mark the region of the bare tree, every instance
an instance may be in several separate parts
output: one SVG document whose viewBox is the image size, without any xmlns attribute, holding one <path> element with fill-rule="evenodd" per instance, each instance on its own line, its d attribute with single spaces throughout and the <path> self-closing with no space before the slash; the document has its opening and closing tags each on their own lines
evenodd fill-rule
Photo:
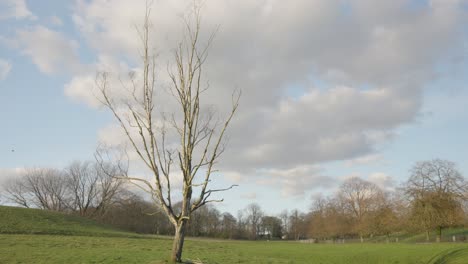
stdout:
<svg viewBox="0 0 468 264">
<path fill-rule="evenodd" d="M 69 195 L 72 195 L 70 205 L 73 210 L 78 212 L 82 216 L 93 216 L 102 215 L 117 193 L 119 191 L 122 184 L 122 180 L 118 179 L 117 176 L 125 175 L 127 171 L 122 171 L 121 168 L 114 164 L 97 162 L 80 162 L 76 161 L 71 164 L 64 170 L 66 185 Z"/>
<path fill-rule="evenodd" d="M 246 234 L 248 233 L 247 226 L 247 217 L 244 216 L 244 210 L 238 210 L 237 215 L 237 225 L 236 227 L 237 231 L 236 238 L 246 238 L 247 236 Z"/>
<path fill-rule="evenodd" d="M 66 181 L 68 190 L 72 197 L 72 201 L 71 205 L 74 211 L 78 211 L 81 216 L 85 216 L 89 214 L 89 209 L 95 207 L 95 201 L 97 197 L 98 193 L 98 176 L 94 173 L 90 163 L 88 162 L 74 162 L 65 169 Z"/>
<path fill-rule="evenodd" d="M 24 177 L 13 178 L 9 179 L 4 183 L 3 188 L 4 195 L 8 201 L 26 208 L 30 208 L 32 200 L 32 194 L 26 184 Z"/>
<path fill-rule="evenodd" d="M 435 228 L 439 229 L 437 240 L 441 241 L 442 229 L 446 227 L 455 226 L 463 221 L 463 215 L 462 202 L 466 199 L 467 187 L 467 183 L 462 175 L 456 168 L 454 163 L 446 160 L 434 159 L 434 160 L 418 162 L 414 166 L 411 171 L 411 175 L 405 186 L 405 190 L 412 202 L 412 220 L 419 226 L 425 227 L 426 235 L 426 240 L 429 240 L 429 231 Z"/>
<path fill-rule="evenodd" d="M 200 44 L 200 31 L 201 25 L 200 6 L 194 4 L 193 10 L 184 21 L 185 33 L 183 39 L 177 46 L 173 54 L 175 70 L 168 66 L 168 76 L 171 81 L 170 91 L 179 108 L 171 114 L 159 113 L 161 106 L 157 104 L 155 98 L 162 94 L 162 88 L 157 83 L 156 57 L 150 47 L 150 16 L 151 8 L 147 4 L 143 28 L 138 31 L 142 45 L 142 81 L 138 82 L 134 74 L 130 75 L 130 87 L 125 86 L 127 94 L 123 100 L 116 99 L 110 90 L 109 73 L 99 73 L 95 81 L 100 92 L 100 100 L 112 113 L 120 125 L 137 156 L 152 173 L 153 180 L 129 176 L 125 178 L 148 192 L 174 225 L 175 233 L 171 259 L 175 262 L 181 261 L 187 222 L 194 211 L 208 203 L 222 201 L 222 199 L 210 199 L 212 194 L 230 189 L 234 186 L 221 189 L 210 189 L 209 185 L 215 164 L 224 150 L 223 137 L 228 126 L 238 107 L 240 93 L 233 96 L 231 110 L 223 122 L 217 122 L 212 111 L 203 109 L 201 104 L 203 93 L 208 87 L 203 80 L 203 66 L 207 58 L 209 49 L 215 34 L 210 35 L 205 46 Z M 181 212 L 175 212 L 173 205 L 173 170 L 178 170 L 182 173 Z M 173 148 L 174 142 L 169 142 L 171 133 L 177 134 L 178 140 L 177 147 Z M 200 191 L 194 195 L 194 190 Z"/>
<path fill-rule="evenodd" d="M 98 189 L 96 201 L 95 214 L 101 216 L 105 214 L 108 208 L 114 201 L 114 197 L 116 197 L 122 189 L 124 182 L 122 179 L 122 175 L 128 175 L 128 166 L 118 163 L 102 162 L 103 161 L 93 164 L 93 167 L 98 179 Z"/>
<path fill-rule="evenodd" d="M 377 210 L 379 205 L 384 197 L 382 190 L 379 187 L 372 183 L 364 180 L 357 177 L 353 177 L 345 181 L 341 186 L 338 196 L 347 211 L 353 216 L 356 223 L 355 228 L 360 236 L 361 242 L 363 242 L 363 236 L 369 226 L 366 222 L 371 212 Z"/>
<path fill-rule="evenodd" d="M 390 234 L 398 229 L 400 220 L 398 217 L 396 209 L 398 205 L 397 201 L 390 200 L 388 196 L 386 196 L 382 199 L 378 199 L 377 202 L 378 204 L 375 209 L 369 214 L 369 218 L 367 222 L 368 228 L 373 235 L 385 235 L 386 237 L 387 243 L 390 242 Z"/>
<path fill-rule="evenodd" d="M 3 190 L 7 199 L 14 203 L 24 207 L 35 207 L 48 210 L 61 211 L 68 209 L 68 205 L 70 200 L 66 190 L 66 186 L 61 170 L 42 168 L 33 168 L 31 169 L 27 169 L 25 173 L 16 178 L 10 179 L 5 183 Z"/>
<path fill-rule="evenodd" d="M 65 182 L 63 177 L 61 171 L 55 169 L 39 168 L 29 169 L 24 176 L 25 184 L 33 197 L 33 202 L 37 207 L 48 210 L 59 211 L 67 209 L 69 200 L 67 195 Z"/>
<path fill-rule="evenodd" d="M 295 209 L 291 211 L 289 218 L 290 230 L 290 234 L 294 240 L 298 240 L 304 237 L 306 233 L 306 228 L 307 230 L 305 219 L 305 215 L 298 210 L 296 209 Z"/>
<path fill-rule="evenodd" d="M 234 238 L 237 222 L 236 218 L 231 214 L 227 212 L 226 212 L 222 214 L 221 223 L 221 234 L 222 238 L 229 239 L 230 239 Z"/>
<path fill-rule="evenodd" d="M 289 214 L 287 209 L 285 209 L 280 213 L 279 218 L 281 219 L 282 223 L 282 225 L 283 235 L 287 237 L 289 234 Z"/>
<path fill-rule="evenodd" d="M 336 239 L 342 239 L 352 234 L 353 230 L 352 220 L 350 222 L 351 217 L 342 200 L 335 197 L 331 197 L 324 199 L 319 197 L 314 203 L 311 214 L 309 214 L 309 234 L 318 239 L 325 239 L 329 238 Z"/>
<path fill-rule="evenodd" d="M 264 214 L 263 213 L 260 206 L 256 203 L 250 203 L 245 210 L 246 212 L 247 220 L 250 230 L 250 238 L 253 239 L 257 239 L 260 229 L 261 220 Z"/>
</svg>

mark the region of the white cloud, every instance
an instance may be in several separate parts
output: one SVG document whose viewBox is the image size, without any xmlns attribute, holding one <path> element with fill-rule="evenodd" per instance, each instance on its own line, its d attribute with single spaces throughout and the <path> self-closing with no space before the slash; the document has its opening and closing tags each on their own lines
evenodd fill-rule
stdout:
<svg viewBox="0 0 468 264">
<path fill-rule="evenodd" d="M 333 186 L 334 182 L 332 178 L 324 175 L 322 169 L 318 166 L 312 166 L 303 165 L 295 167 L 287 168 L 264 169 L 256 171 L 257 180 L 256 184 L 267 186 L 274 187 L 280 190 L 283 197 L 302 197 L 306 191 L 316 190 L 322 188 L 329 188 Z"/>
<path fill-rule="evenodd" d="M 282 0 L 254 1 L 223 1 L 207 0 L 203 20 L 208 30 L 203 32 L 202 38 L 217 24 L 221 26 L 204 71 L 209 77 L 212 89 L 208 92 L 205 103 L 215 105 L 222 109 L 229 103 L 231 91 L 235 86 L 244 90 L 240 108 L 229 131 L 230 143 L 220 166 L 238 181 L 240 177 L 231 175 L 250 175 L 262 181 L 282 188 L 284 194 L 301 193 L 303 189 L 330 184 L 328 179 L 313 169 L 316 164 L 338 160 L 349 160 L 350 164 L 365 164 L 379 160 L 376 150 L 379 145 L 393 138 L 398 127 L 418 119 L 423 104 L 424 86 L 437 78 L 436 69 L 441 62 L 448 63 L 455 57 L 463 57 L 467 35 L 460 33 L 468 18 L 459 1 L 431 1 L 430 5 L 411 6 L 410 0 L 378 2 L 372 0 L 348 1 L 323 1 L 298 0 L 294 5 Z M 92 1 L 78 1 L 72 18 L 91 48 L 95 50 L 99 58 L 110 57 L 129 65 L 136 65 L 139 45 L 133 25 L 141 23 L 145 1 L 130 2 L 123 0 L 108 1 L 96 0 Z M 180 14 L 187 10 L 186 1 L 155 1 L 152 14 L 155 27 L 153 38 L 163 66 L 174 43 L 180 36 Z M 66 87 L 68 95 L 93 105 L 90 87 L 94 75 L 90 72 L 74 78 Z M 299 87 L 300 93 L 291 93 L 291 87 Z"/>
<path fill-rule="evenodd" d="M 8 61 L 0 58 L 0 81 L 6 79 L 10 72 L 12 67 L 11 63 Z"/>
<path fill-rule="evenodd" d="M 50 74 L 66 70 L 74 72 L 79 72 L 82 66 L 80 64 L 77 50 L 79 45 L 76 41 L 69 39 L 61 33 L 50 29 L 46 27 L 37 25 L 31 28 L 18 30 L 16 34 L 16 41 L 23 54 L 29 56 L 33 62 L 39 69 L 42 73 Z"/>
<path fill-rule="evenodd" d="M 349 160 L 345 161 L 345 166 L 350 167 L 362 165 L 370 165 L 377 164 L 382 162 L 384 158 L 383 157 L 381 154 L 368 154 L 370 155 L 366 155 Z"/>
<path fill-rule="evenodd" d="M 5 181 L 11 179 L 19 177 L 26 172 L 26 169 L 24 168 L 0 168 L 0 184 Z"/>
<path fill-rule="evenodd" d="M 26 4 L 25 0 L 2 0 L 0 3 L 0 20 L 13 18 L 18 20 L 21 19 L 29 19 L 33 20 L 37 19 L 28 8 Z"/>
<path fill-rule="evenodd" d="M 76 101 L 86 102 L 90 106 L 96 108 L 100 106 L 101 104 L 97 98 L 97 91 L 95 87 L 96 86 L 95 79 L 96 74 L 94 74 L 94 78 L 91 73 L 82 75 L 76 76 L 65 85 L 65 89 L 64 93 L 68 96 Z"/>
<path fill-rule="evenodd" d="M 369 181 L 374 183 L 378 186 L 384 190 L 393 190 L 396 184 L 395 180 L 391 176 L 386 174 L 387 173 L 380 172 L 376 172 L 369 175 L 368 178 Z"/>
</svg>

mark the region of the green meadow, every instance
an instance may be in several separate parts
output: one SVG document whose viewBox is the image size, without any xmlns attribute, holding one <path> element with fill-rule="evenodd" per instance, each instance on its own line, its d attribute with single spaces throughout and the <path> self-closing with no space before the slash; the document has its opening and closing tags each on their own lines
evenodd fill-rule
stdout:
<svg viewBox="0 0 468 264">
<path fill-rule="evenodd" d="M 171 249 L 171 238 L 136 234 L 122 231 L 98 224 L 93 221 L 77 217 L 38 210 L 9 207 L 0 207 L 0 263 L 166 263 Z M 463 243 L 434 243 L 430 244 L 418 243 L 380 243 L 316 244 L 276 241 L 237 241 L 188 238 L 185 245 L 183 258 L 189 263 L 318 263 L 329 264 L 362 263 L 435 264 L 448 263 L 459 264 L 468 263 L 468 245 Z"/>
</svg>

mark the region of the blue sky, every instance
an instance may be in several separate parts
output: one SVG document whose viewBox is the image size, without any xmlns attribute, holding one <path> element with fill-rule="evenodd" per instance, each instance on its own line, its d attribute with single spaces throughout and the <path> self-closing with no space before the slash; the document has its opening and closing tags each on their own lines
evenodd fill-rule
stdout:
<svg viewBox="0 0 468 264">
<path fill-rule="evenodd" d="M 235 190 L 224 194 L 225 202 L 219 209 L 234 213 L 252 202 L 258 202 L 268 213 L 278 213 L 287 208 L 309 209 L 312 195 L 332 193 L 346 177 L 359 176 L 391 190 L 408 177 L 410 168 L 416 161 L 438 158 L 454 161 L 464 176 L 468 173 L 467 157 L 468 153 L 468 112 L 465 107 L 468 97 L 468 30 L 464 26 L 468 19 L 467 1 L 420 1 L 402 0 L 378 5 L 371 1 L 298 1 L 297 6 L 290 6 L 280 1 L 207 1 L 204 10 L 204 22 L 208 29 L 221 25 L 207 66 L 207 77 L 215 88 L 208 96 L 206 103 L 224 109 L 234 86 L 242 88 L 241 107 L 231 130 L 228 150 L 223 158 L 214 186 L 241 185 Z M 17 175 L 22 167 L 62 167 L 74 160 L 90 160 L 99 141 L 117 145 L 121 138 L 110 114 L 96 104 L 92 81 L 97 71 L 104 69 L 114 71 L 118 75 L 138 68 L 137 60 L 130 62 L 121 58 L 137 58 L 138 46 L 133 27 L 141 18 L 144 1 L 138 1 L 133 5 L 124 0 L 57 1 L 42 1 L 0 0 L 0 118 L 3 122 L 0 138 L 0 180 Z M 186 10 L 187 1 L 156 1 L 154 10 L 155 44 L 164 64 L 180 32 L 179 14 Z"/>
</svg>

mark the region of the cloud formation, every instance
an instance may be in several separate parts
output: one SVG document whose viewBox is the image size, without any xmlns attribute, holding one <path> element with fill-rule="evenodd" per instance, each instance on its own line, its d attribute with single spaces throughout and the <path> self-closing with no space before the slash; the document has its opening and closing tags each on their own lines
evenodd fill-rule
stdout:
<svg viewBox="0 0 468 264">
<path fill-rule="evenodd" d="M 440 65 L 455 65 L 464 60 L 465 46 L 468 37 L 463 25 L 468 24 L 468 16 L 464 0 L 446 1 L 442 0 L 420 1 L 402 0 L 379 2 L 372 0 L 344 1 L 314 0 L 298 0 L 293 3 L 279 0 L 251 1 L 223 1 L 207 0 L 203 11 L 204 39 L 217 24 L 221 25 L 204 71 L 211 84 L 204 104 L 215 106 L 222 111 L 229 102 L 232 90 L 237 87 L 243 90 L 240 109 L 229 131 L 229 147 L 220 164 L 221 169 L 238 178 L 254 175 L 261 184 L 281 186 L 284 194 L 299 193 L 316 186 L 327 187 L 332 181 L 316 169 L 318 164 L 339 160 L 353 160 L 358 163 L 377 154 L 377 146 L 395 137 L 395 130 L 402 125 L 416 121 L 421 111 L 425 86 L 441 76 Z M 134 26 L 141 24 L 146 1 L 129 2 L 124 0 L 77 1 L 74 9 L 73 20 L 77 29 L 86 41 L 86 45 L 96 53 L 95 65 L 75 76 L 66 86 L 66 95 L 95 106 L 96 102 L 92 92 L 95 71 L 104 65 L 118 72 L 138 68 L 139 41 Z M 184 1 L 155 0 L 152 12 L 154 31 L 153 40 L 160 59 L 162 77 L 171 50 L 181 35 L 180 15 L 186 12 L 188 3 Z M 36 28 L 23 33 L 26 44 L 35 32 L 42 31 L 37 37 L 48 36 L 61 52 L 60 60 L 52 54 L 47 60 L 36 54 L 48 54 L 46 50 L 25 45 L 24 52 L 29 55 L 44 72 L 54 72 L 63 60 L 68 64 L 76 62 L 76 45 L 47 29 Z"/>
<path fill-rule="evenodd" d="M 18 20 L 23 19 L 28 19 L 35 20 L 36 18 L 27 7 L 25 0 L 2 0 L 0 3 L 0 20 L 9 19 L 14 19 Z"/>
<path fill-rule="evenodd" d="M 78 42 L 68 39 L 63 33 L 52 30 L 44 26 L 38 25 L 27 29 L 21 29 L 16 32 L 15 42 L 23 54 L 29 57 L 42 73 L 51 74 L 64 71 L 78 72 L 80 67 L 81 67 L 77 50 L 79 46 Z"/>
</svg>

